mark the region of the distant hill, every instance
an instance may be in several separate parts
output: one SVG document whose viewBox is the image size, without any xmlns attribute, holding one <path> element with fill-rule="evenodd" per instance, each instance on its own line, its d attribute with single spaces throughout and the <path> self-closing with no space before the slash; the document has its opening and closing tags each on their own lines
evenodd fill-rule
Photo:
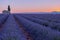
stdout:
<svg viewBox="0 0 60 40">
<path fill-rule="evenodd" d="M 60 12 L 54 11 L 52 12 L 50 13 L 52 14 L 60 14 Z"/>
</svg>

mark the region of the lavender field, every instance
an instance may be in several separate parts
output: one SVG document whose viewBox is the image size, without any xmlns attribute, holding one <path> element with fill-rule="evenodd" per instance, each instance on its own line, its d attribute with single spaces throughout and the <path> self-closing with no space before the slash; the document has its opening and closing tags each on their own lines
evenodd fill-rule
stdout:
<svg viewBox="0 0 60 40">
<path fill-rule="evenodd" d="M 60 40 L 60 14 L 0 14 L 0 40 Z"/>
</svg>

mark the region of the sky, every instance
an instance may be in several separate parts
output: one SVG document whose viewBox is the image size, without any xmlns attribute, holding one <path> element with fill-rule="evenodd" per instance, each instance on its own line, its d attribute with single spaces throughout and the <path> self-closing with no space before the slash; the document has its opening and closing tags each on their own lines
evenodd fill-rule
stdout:
<svg viewBox="0 0 60 40">
<path fill-rule="evenodd" d="M 2 10 L 7 10 L 8 5 L 12 6 L 11 7 L 11 12 L 15 13 L 20 12 L 49 12 L 56 11 L 60 11 L 60 0 L 0 0 L 0 12 L 4 11 Z"/>
</svg>

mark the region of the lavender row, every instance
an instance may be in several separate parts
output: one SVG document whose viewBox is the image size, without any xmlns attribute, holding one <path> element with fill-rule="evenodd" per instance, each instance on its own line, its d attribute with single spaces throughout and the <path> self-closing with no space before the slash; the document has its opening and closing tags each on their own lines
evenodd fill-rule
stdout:
<svg viewBox="0 0 60 40">
<path fill-rule="evenodd" d="M 36 18 L 26 16 L 22 16 L 25 17 L 27 19 L 37 23 L 43 25 L 47 27 L 49 27 L 56 30 L 60 31 L 60 23 L 51 22 L 44 20 Z"/>
<path fill-rule="evenodd" d="M 32 17 L 45 20 L 52 22 L 60 23 L 60 14 L 21 14 L 24 16 Z"/>
<path fill-rule="evenodd" d="M 30 16 L 41 19 L 46 20 L 52 22 L 60 23 L 60 14 L 42 14 L 38 15 L 30 15 Z"/>
<path fill-rule="evenodd" d="M 53 30 L 47 27 L 43 27 L 42 25 L 32 22 L 20 16 L 16 15 L 15 16 L 19 22 L 23 25 L 27 32 L 29 32 L 33 39 L 34 40 L 60 40 L 60 32 Z"/>
<path fill-rule="evenodd" d="M 27 40 L 24 34 L 21 29 L 20 29 L 13 16 L 14 15 L 9 15 L 8 19 L 7 20 L 3 26 L 3 28 L 0 33 L 0 40 Z"/>
<path fill-rule="evenodd" d="M 0 14 L 0 26 L 6 21 L 9 15 L 5 14 Z"/>
</svg>

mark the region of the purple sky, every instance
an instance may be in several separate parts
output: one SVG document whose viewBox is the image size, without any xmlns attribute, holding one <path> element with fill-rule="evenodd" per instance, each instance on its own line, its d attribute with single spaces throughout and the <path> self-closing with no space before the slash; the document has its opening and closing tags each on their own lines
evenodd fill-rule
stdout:
<svg viewBox="0 0 60 40">
<path fill-rule="evenodd" d="M 3 12 L 1 11 L 6 10 L 8 5 L 11 5 L 11 12 L 45 12 L 56 11 L 60 11 L 60 0 L 0 0 L 0 12 Z"/>
</svg>

